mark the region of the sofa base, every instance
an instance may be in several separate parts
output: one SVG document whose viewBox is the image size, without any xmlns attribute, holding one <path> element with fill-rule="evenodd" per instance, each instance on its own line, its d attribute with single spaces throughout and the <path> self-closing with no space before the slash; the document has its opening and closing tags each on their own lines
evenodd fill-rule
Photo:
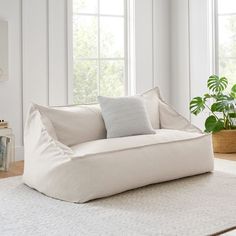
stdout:
<svg viewBox="0 0 236 236">
<path fill-rule="evenodd" d="M 112 145 L 107 145 L 107 151 L 100 140 L 100 145 L 83 144 L 73 148 L 74 156 L 66 158 L 31 158 L 26 162 L 25 171 L 23 178 L 26 184 L 51 197 L 71 202 L 83 203 L 93 199 L 105 197 L 126 191 L 132 189 L 152 184 L 204 173 L 209 172 L 213 170 L 213 156 L 211 139 L 210 135 L 196 133 L 196 135 L 189 133 L 191 137 L 186 139 L 175 137 L 179 135 L 181 138 L 184 132 L 180 131 L 162 130 L 163 135 L 159 137 L 159 142 L 153 141 L 153 135 L 148 135 L 140 136 L 144 141 L 144 145 L 140 146 L 138 136 L 134 136 L 136 141 L 130 143 L 131 147 L 126 147 L 120 150 L 120 147 L 110 150 Z M 168 137 L 167 132 L 175 132 L 171 141 L 161 141 Z M 106 151 L 99 151 L 95 148 Z M 127 144 L 127 139 L 123 141 Z M 137 141 L 137 146 L 134 145 Z"/>
</svg>

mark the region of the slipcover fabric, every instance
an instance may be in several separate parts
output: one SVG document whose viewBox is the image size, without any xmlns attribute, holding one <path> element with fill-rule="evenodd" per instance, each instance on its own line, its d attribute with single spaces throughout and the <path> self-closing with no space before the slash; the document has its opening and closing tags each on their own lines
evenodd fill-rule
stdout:
<svg viewBox="0 0 236 236">
<path fill-rule="evenodd" d="M 148 113 L 147 113 L 145 104 L 144 99 L 140 96 L 120 97 L 116 98 L 99 96 L 98 101 L 100 105 L 102 114 L 107 132 L 107 138 L 112 138 L 129 136 L 133 135 L 154 134 L 155 132 L 152 127 L 151 124 Z"/>
<path fill-rule="evenodd" d="M 75 105 L 70 106 L 52 107 L 48 107 L 42 106 L 35 104 L 31 104 L 31 107 L 34 107 L 41 115 L 41 119 L 45 120 L 44 124 L 46 128 L 50 131 L 54 138 L 56 138 L 62 143 L 68 146 L 72 146 L 81 143 L 94 140 L 106 138 L 106 130 L 104 122 L 102 116 L 100 107 L 98 104 L 84 105 L 77 106 Z M 143 99 L 145 103 L 150 121 L 153 129 L 160 129 L 160 122 L 158 106 L 159 98 L 159 93 L 157 89 L 152 89 L 140 95 Z M 30 108 L 29 111 L 33 111 Z"/>
<path fill-rule="evenodd" d="M 80 143 L 88 141 L 106 138 L 106 131 L 103 119 L 102 120 L 101 111 L 99 105 L 84 105 L 78 106 L 56 107 L 46 107 L 35 104 L 32 104 L 32 108 L 33 107 L 40 112 L 41 116 L 45 119 L 45 117 L 51 121 L 51 125 L 54 127 L 58 140 L 64 144 L 70 146 Z"/>
<path fill-rule="evenodd" d="M 175 111 L 160 98 L 158 89 L 156 88 L 147 93 L 156 94 L 155 99 L 158 97 L 158 106 L 153 105 L 158 111 L 157 123 L 161 128 L 156 130 L 156 134 L 134 136 L 110 139 L 101 138 L 75 143 L 70 141 L 70 146 L 66 143 L 62 143 L 59 137 L 58 127 L 52 119 L 36 105 L 32 104 L 29 110 L 25 128 L 25 166 L 23 180 L 27 185 L 51 197 L 71 202 L 77 202 L 82 203 L 94 199 L 108 196 L 139 187 L 151 184 L 203 173 L 208 172 L 213 170 L 213 155 L 211 139 L 211 135 L 202 133 L 199 129 L 192 125 Z M 71 107 L 63 108 L 64 112 L 71 109 Z M 100 133 L 106 134 L 105 128 Z"/>
</svg>

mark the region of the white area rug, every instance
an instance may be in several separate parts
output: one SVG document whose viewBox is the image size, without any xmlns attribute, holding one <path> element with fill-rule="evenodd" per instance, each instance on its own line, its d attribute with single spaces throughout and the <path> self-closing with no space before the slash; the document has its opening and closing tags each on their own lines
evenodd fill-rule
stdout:
<svg viewBox="0 0 236 236">
<path fill-rule="evenodd" d="M 226 172 L 231 174 L 235 174 L 236 176 L 236 161 L 232 161 L 223 159 L 215 158 L 214 165 L 216 166 L 214 167 L 216 171 Z M 229 155 L 231 154 L 226 154 Z"/>
<path fill-rule="evenodd" d="M 52 199 L 45 196 L 33 190 L 22 184 L 21 177 L 16 177 L 0 180 L 0 236 L 11 236 L 18 235 L 22 236 L 53 235 L 61 236 L 72 235 L 141 235 L 186 235 L 191 236 L 198 235 L 209 235 L 231 227 L 236 226 L 236 176 L 218 172 L 211 174 L 206 174 L 161 184 L 153 185 L 124 193 L 104 199 L 94 201 L 84 204 L 74 204 Z"/>
</svg>

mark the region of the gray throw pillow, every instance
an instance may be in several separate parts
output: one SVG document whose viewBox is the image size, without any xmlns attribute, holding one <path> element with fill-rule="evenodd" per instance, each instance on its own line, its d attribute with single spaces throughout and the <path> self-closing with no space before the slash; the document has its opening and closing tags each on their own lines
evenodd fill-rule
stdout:
<svg viewBox="0 0 236 236">
<path fill-rule="evenodd" d="M 155 134 L 155 130 L 152 128 L 151 123 L 148 116 L 143 99 L 143 98 L 137 96 L 127 97 L 123 97 L 115 98 L 99 96 L 98 101 L 101 107 L 102 114 L 105 124 L 107 132 L 107 138 L 111 138 L 127 136 L 138 135 L 151 134 Z"/>
</svg>

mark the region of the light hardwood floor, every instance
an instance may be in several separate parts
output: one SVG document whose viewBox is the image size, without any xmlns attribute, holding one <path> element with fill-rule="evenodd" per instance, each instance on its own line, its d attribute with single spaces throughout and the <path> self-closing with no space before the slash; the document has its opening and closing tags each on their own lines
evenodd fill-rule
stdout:
<svg viewBox="0 0 236 236">
<path fill-rule="evenodd" d="M 13 163 L 9 169 L 9 171 L 0 171 L 0 179 L 9 177 L 18 176 L 23 174 L 24 164 L 24 162 L 22 161 L 17 161 Z"/>
<path fill-rule="evenodd" d="M 221 159 L 227 160 L 236 161 L 236 153 L 229 154 L 225 154 L 215 153 L 215 157 Z"/>
<path fill-rule="evenodd" d="M 14 163 L 13 163 L 9 170 L 10 171 L 4 172 L 6 171 L 0 171 L 0 179 L 9 177 L 18 176 L 23 174 L 24 165 L 24 161 L 18 161 Z M 236 153 L 232 154 L 220 154 L 216 153 L 215 156 L 216 158 L 226 160 L 235 161 L 236 163 Z"/>
</svg>

